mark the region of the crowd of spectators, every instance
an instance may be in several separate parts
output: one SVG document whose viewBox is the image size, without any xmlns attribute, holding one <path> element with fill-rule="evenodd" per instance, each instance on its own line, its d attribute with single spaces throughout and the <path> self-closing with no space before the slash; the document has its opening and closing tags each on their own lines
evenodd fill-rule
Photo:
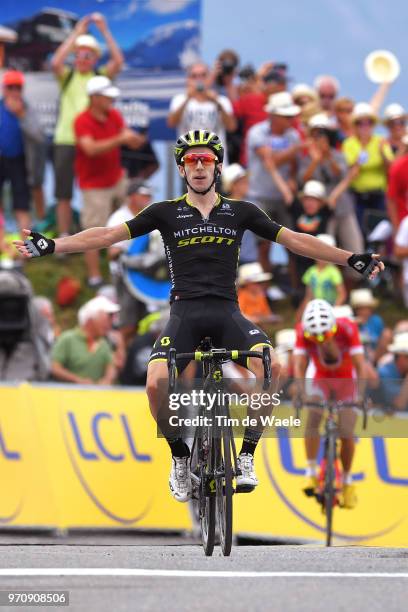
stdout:
<svg viewBox="0 0 408 612">
<path fill-rule="evenodd" d="M 171 99 L 166 123 L 178 134 L 201 127 L 216 132 L 226 144 L 227 152 L 219 188 L 228 198 L 253 200 L 276 221 L 297 231 L 311 233 L 323 241 L 357 253 L 372 247 L 379 249 L 388 264 L 393 297 L 408 306 L 408 150 L 407 113 L 399 102 L 386 103 L 391 84 L 381 83 L 370 101 L 354 101 L 333 75 L 319 75 L 313 83 L 293 83 L 287 64 L 268 61 L 258 68 L 243 64 L 234 49 L 221 51 L 212 68 L 199 60 L 187 67 L 185 89 Z M 132 217 L 152 201 L 152 189 L 146 180 L 159 167 L 147 131 L 127 126 L 123 116 L 114 106 L 121 92 L 113 81 L 123 68 L 123 55 L 100 13 L 83 17 L 50 59 L 60 92 L 59 111 L 52 146 L 55 179 L 56 233 L 60 236 L 72 231 L 72 197 L 74 180 L 83 196 L 79 227 L 110 226 Z M 165 320 L 161 311 L 150 320 L 152 307 L 130 289 L 124 273 L 127 266 L 154 275 L 165 258 L 162 247 L 153 234 L 138 255 L 127 255 L 127 244 L 116 244 L 109 250 L 110 280 L 102 276 L 99 253 L 90 251 L 85 256 L 87 283 L 95 291 L 108 282 L 112 285 L 109 296 L 102 294 L 80 307 L 77 328 L 60 333 L 50 302 L 38 297 L 34 307 L 44 321 L 43 341 L 48 347 L 50 376 L 65 382 L 108 384 L 118 381 L 144 381 L 140 357 Z M 378 305 L 372 291 L 381 290 L 362 283 L 355 273 L 325 263 L 299 258 L 246 232 L 243 240 L 238 278 L 238 299 L 244 313 L 276 335 L 279 353 L 290 351 L 293 335 L 273 312 L 275 299 L 287 298 L 294 308 L 293 324 L 311 298 L 322 297 L 339 308 L 349 303 L 359 324 L 366 351 L 368 371 L 373 387 L 380 388 L 384 372 L 391 372 L 407 386 L 407 331 L 387 329 L 375 309 Z M 25 74 L 9 68 L 2 73 L 2 98 L 0 102 L 0 186 L 9 181 L 13 214 L 20 229 L 44 218 L 46 211 L 43 190 L 46 139 L 35 110 L 24 96 Z M 97 28 L 105 41 L 108 60 L 101 65 L 101 46 L 89 32 L 90 25 Z M 4 233 L 4 215 L 0 209 L 0 247 L 2 259 L 11 256 Z M 132 152 L 142 150 L 144 162 L 134 162 Z M 394 407 L 406 406 L 399 396 Z M 139 363 L 138 371 L 132 374 L 132 364 Z"/>
</svg>

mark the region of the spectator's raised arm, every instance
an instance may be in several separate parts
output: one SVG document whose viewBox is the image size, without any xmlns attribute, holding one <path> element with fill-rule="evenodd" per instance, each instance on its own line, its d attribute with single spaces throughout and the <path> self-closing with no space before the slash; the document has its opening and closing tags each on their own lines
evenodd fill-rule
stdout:
<svg viewBox="0 0 408 612">
<path fill-rule="evenodd" d="M 65 66 L 65 61 L 68 56 L 74 49 L 76 39 L 81 35 L 86 34 L 90 21 L 90 17 L 88 14 L 78 21 L 75 27 L 67 38 L 57 49 L 51 59 L 51 68 L 57 77 L 61 77 L 63 74 Z"/>
<path fill-rule="evenodd" d="M 91 19 L 103 36 L 106 42 L 110 55 L 110 59 L 106 66 L 106 73 L 109 78 L 113 78 L 122 70 L 124 61 L 123 53 L 117 44 L 110 31 L 107 23 L 103 15 L 99 13 L 95 13 L 91 15 Z"/>
</svg>

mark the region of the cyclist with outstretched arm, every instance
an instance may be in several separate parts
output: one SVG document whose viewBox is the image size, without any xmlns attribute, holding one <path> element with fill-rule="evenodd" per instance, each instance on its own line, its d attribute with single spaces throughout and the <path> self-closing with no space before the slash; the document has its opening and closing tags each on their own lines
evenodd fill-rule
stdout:
<svg viewBox="0 0 408 612">
<path fill-rule="evenodd" d="M 14 242 L 17 248 L 24 257 L 35 257 L 58 253 L 71 253 L 106 248 L 118 242 L 136 237 L 158 229 L 163 239 L 172 286 L 170 299 L 171 311 L 168 323 L 152 349 L 147 376 L 147 392 L 151 411 L 171 449 L 172 465 L 169 483 L 172 494 L 179 501 L 186 502 L 192 494 L 189 461 L 189 450 L 178 429 L 169 426 L 168 419 L 160 419 L 163 396 L 163 381 L 168 378 L 167 357 L 169 349 L 173 347 L 179 352 L 193 352 L 204 336 L 211 336 L 215 346 L 232 347 L 239 350 L 256 350 L 266 345 L 270 347 L 273 378 L 278 379 L 280 366 L 274 355 L 269 339 L 263 331 L 243 316 L 238 307 L 235 283 L 240 244 L 244 230 L 250 230 L 265 239 L 278 242 L 296 254 L 350 267 L 373 278 L 385 267 L 377 255 L 367 254 L 356 255 L 324 244 L 310 235 L 297 233 L 279 225 L 253 203 L 228 199 L 215 192 L 215 183 L 222 170 L 224 148 L 217 135 L 206 130 L 193 130 L 178 138 L 174 150 L 175 158 L 181 178 L 186 179 L 187 193 L 177 199 L 153 203 L 128 222 L 110 228 L 98 227 L 80 232 L 74 235 L 51 240 L 35 232 L 24 230 L 26 240 Z M 236 481 L 237 488 L 252 489 L 258 484 L 254 469 L 254 452 L 263 431 L 259 428 L 246 427 L 238 463 L 241 472 Z M 263 379 L 263 366 L 259 359 L 252 358 L 240 364 L 253 372 L 258 379 Z M 178 362 L 179 375 L 188 364 Z"/>
</svg>

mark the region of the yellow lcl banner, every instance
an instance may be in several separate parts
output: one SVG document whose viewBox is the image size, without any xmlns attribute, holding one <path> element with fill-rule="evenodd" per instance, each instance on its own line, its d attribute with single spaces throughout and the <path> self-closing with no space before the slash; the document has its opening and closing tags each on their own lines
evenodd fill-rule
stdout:
<svg viewBox="0 0 408 612">
<path fill-rule="evenodd" d="M 175 502 L 168 491 L 170 456 L 166 441 L 157 438 L 156 426 L 150 414 L 145 393 L 140 391 L 110 389 L 92 390 L 61 386 L 49 387 L 24 384 L 18 387 L 0 387 L 0 525 L 15 526 L 73 528 L 116 528 L 191 529 L 191 521 L 188 505 Z M 377 435 L 371 438 L 359 438 L 353 474 L 360 502 L 355 510 L 336 509 L 334 521 L 335 541 L 340 544 L 408 546 L 408 440 L 404 438 L 382 438 L 380 425 L 375 423 Z M 284 428 L 280 428 L 274 437 L 263 439 L 256 455 L 256 468 L 260 484 L 254 493 L 236 496 L 234 502 L 234 532 L 323 541 L 324 536 L 324 518 L 315 500 L 306 498 L 301 489 L 304 476 L 304 455 L 302 438 L 290 438 Z"/>
</svg>

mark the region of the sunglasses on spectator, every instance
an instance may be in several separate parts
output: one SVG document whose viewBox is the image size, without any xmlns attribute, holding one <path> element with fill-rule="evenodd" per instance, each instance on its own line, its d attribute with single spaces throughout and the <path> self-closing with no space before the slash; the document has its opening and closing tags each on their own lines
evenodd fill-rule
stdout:
<svg viewBox="0 0 408 612">
<path fill-rule="evenodd" d="M 79 59 L 91 60 L 95 58 L 95 53 L 94 53 L 91 51 L 81 51 L 81 50 L 76 53 L 76 57 Z"/>
<path fill-rule="evenodd" d="M 328 94 L 330 93 L 320 93 L 319 96 L 320 98 L 327 99 L 333 99 L 337 96 L 336 95 L 335 93 Z"/>
<path fill-rule="evenodd" d="M 393 119 L 389 120 L 388 124 L 391 126 L 405 126 L 406 124 L 406 120 L 402 118 L 397 118 L 399 119 Z"/>
<path fill-rule="evenodd" d="M 19 90 L 19 92 L 22 88 L 22 86 L 20 85 L 14 84 L 16 85 L 8 85 L 7 84 L 6 89 L 11 90 Z"/>
<path fill-rule="evenodd" d="M 206 72 L 194 72 L 189 74 L 190 78 L 197 79 L 203 79 L 207 77 L 208 75 L 208 73 Z"/>
<path fill-rule="evenodd" d="M 341 108 L 338 108 L 337 111 L 338 113 L 342 113 L 351 114 L 353 111 L 353 107 L 345 107 Z"/>
<path fill-rule="evenodd" d="M 201 162 L 203 166 L 209 166 L 213 165 L 217 158 L 213 155 L 209 153 L 188 153 L 181 160 L 185 165 L 189 166 L 193 166 L 200 162 Z"/>
<path fill-rule="evenodd" d="M 355 125 L 359 127 L 365 127 L 372 126 L 374 125 L 374 121 L 371 119 L 363 119 L 355 121 Z"/>
</svg>

